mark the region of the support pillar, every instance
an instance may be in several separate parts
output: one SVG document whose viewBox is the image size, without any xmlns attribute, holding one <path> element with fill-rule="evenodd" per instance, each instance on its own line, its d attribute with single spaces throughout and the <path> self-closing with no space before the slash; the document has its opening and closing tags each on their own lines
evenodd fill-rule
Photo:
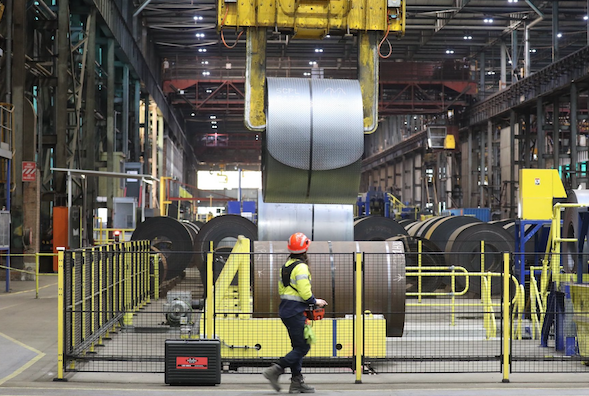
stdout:
<svg viewBox="0 0 589 396">
<path fill-rule="evenodd" d="M 493 124 L 491 120 L 488 120 L 487 125 L 487 163 L 488 181 L 487 196 L 488 202 L 488 206 L 492 211 L 493 193 L 495 184 L 493 181 L 493 177 L 498 172 L 494 172 L 493 167 L 493 157 L 492 153 L 493 145 L 493 135 L 492 137 L 493 129 Z"/>
<path fill-rule="evenodd" d="M 502 40 L 500 47 L 500 64 L 501 68 L 500 83 L 500 90 L 501 90 L 506 88 L 507 78 L 506 79 L 507 62 L 506 57 L 507 59 L 507 49 L 506 45 Z"/>
<path fill-rule="evenodd" d="M 107 68 L 107 107 L 106 111 L 107 115 L 106 142 L 107 164 L 107 172 L 114 172 L 115 127 L 115 110 L 114 106 L 115 86 L 115 43 L 114 39 L 108 39 L 107 44 L 106 58 Z M 107 227 L 110 228 L 114 225 L 112 223 L 113 215 L 113 206 L 114 186 L 112 178 L 107 180 L 107 202 L 108 218 Z"/>
<path fill-rule="evenodd" d="M 70 44 L 68 34 L 70 21 L 69 4 L 69 0 L 60 0 L 58 10 L 58 21 L 57 44 L 58 49 L 57 62 L 57 83 L 55 103 L 55 124 L 56 130 L 55 167 L 60 168 L 67 168 L 67 137 L 69 134 L 67 127 L 67 120 L 69 119 L 67 107 L 68 99 L 68 90 L 70 77 L 68 71 L 68 62 L 71 55 Z M 56 199 L 55 206 L 65 206 L 66 183 L 66 172 L 58 172 L 54 174 L 55 183 L 54 190 L 56 194 Z"/>
<path fill-rule="evenodd" d="M 474 206 L 471 203 L 473 191 L 472 187 L 473 185 L 473 175 L 472 158 L 474 157 L 473 152 L 473 132 L 472 128 L 469 128 L 468 133 L 468 149 L 466 153 L 468 157 L 467 162 L 466 194 L 464 202 L 464 207 L 470 207 Z"/>
<path fill-rule="evenodd" d="M 515 128 L 517 121 L 517 116 L 516 112 L 512 110 L 510 113 L 510 162 L 512 165 L 510 169 L 510 175 L 509 192 L 510 190 L 509 203 L 510 217 L 514 219 L 516 215 L 515 208 L 515 203 L 516 199 L 515 194 L 516 167 L 515 156 Z"/>
<path fill-rule="evenodd" d="M 96 72 L 95 68 L 96 58 L 96 28 L 91 28 L 89 32 L 88 40 L 86 45 L 87 57 L 87 64 L 85 72 L 86 85 L 84 102 L 85 102 L 84 122 L 83 145 L 84 156 L 82 164 L 84 169 L 92 170 L 96 169 L 97 156 L 96 125 L 94 110 L 96 107 Z M 86 213 L 84 213 L 85 225 L 85 230 L 92 230 L 94 226 L 93 221 L 94 215 L 93 211 L 96 200 L 98 179 L 94 176 L 86 176 L 86 196 L 85 203 Z M 86 236 L 91 245 L 93 242 L 93 232 L 86 231 Z M 92 21 L 96 21 L 96 9 L 92 9 Z"/>
<path fill-rule="evenodd" d="M 513 84 L 518 81 L 518 41 L 517 30 L 513 28 L 511 35 L 512 45 L 512 49 L 511 62 L 512 60 L 511 69 L 511 83 Z"/>
<path fill-rule="evenodd" d="M 130 81 L 129 70 L 129 66 L 125 64 L 122 69 L 122 117 L 121 122 L 122 142 L 122 146 L 121 150 L 123 154 L 125 159 L 129 158 L 129 123 L 130 94 L 129 89 Z"/>
<path fill-rule="evenodd" d="M 485 90 L 485 55 L 483 50 L 480 55 L 479 75 L 480 81 L 480 88 L 479 86 L 480 94 L 480 99 L 483 101 L 486 95 Z"/>
<path fill-rule="evenodd" d="M 523 147 L 520 151 L 524 157 L 523 159 L 524 167 L 527 169 L 531 167 L 531 141 L 530 137 L 531 131 L 530 125 L 531 127 L 530 113 L 526 112 L 524 115 L 524 121 L 525 127 L 520 130 L 520 135 L 524 135 L 523 143 Z"/>
<path fill-rule="evenodd" d="M 553 1 L 552 4 L 552 58 L 552 62 L 556 62 L 560 59 L 559 52 L 559 46 L 557 34 L 559 33 L 559 1 Z"/>
<path fill-rule="evenodd" d="M 131 132 L 132 132 L 133 151 L 131 157 L 131 161 L 136 162 L 140 162 L 140 137 L 139 128 L 140 130 L 139 122 L 140 116 L 141 88 L 139 80 L 134 80 L 134 93 L 133 97 L 134 113 L 132 128 Z M 142 173 L 146 172 L 142 169 Z"/>
<path fill-rule="evenodd" d="M 570 165 L 571 185 L 573 189 L 577 189 L 578 150 L 577 152 L 578 138 L 578 99 L 577 84 L 572 81 L 570 89 L 570 149 Z"/>
<path fill-rule="evenodd" d="M 555 97 L 553 101 L 553 147 L 553 169 L 559 170 L 560 164 L 560 127 L 559 118 L 560 110 L 559 97 Z"/>
<path fill-rule="evenodd" d="M 545 145 L 546 136 L 544 128 L 544 110 L 543 105 L 542 98 L 537 98 L 536 114 L 537 136 L 537 145 L 538 169 L 545 169 L 546 167 L 545 159 L 544 157 L 546 152 Z"/>
</svg>

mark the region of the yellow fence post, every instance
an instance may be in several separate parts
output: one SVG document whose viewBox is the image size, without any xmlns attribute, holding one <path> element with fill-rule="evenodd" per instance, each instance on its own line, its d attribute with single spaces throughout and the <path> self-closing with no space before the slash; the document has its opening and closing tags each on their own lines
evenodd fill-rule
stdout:
<svg viewBox="0 0 589 396">
<path fill-rule="evenodd" d="M 363 341 L 363 323 L 362 300 L 362 253 L 356 253 L 355 268 L 356 297 L 355 302 L 355 357 L 355 367 L 356 375 L 355 384 L 362 384 L 362 373 Z"/>
<path fill-rule="evenodd" d="M 65 285 L 64 256 L 64 247 L 57 247 L 58 255 L 58 319 L 57 317 L 58 323 L 58 353 L 57 380 L 64 380 L 64 357 L 65 353 L 64 348 L 64 337 L 65 333 L 64 328 L 64 316 L 65 306 L 64 289 Z"/>
<path fill-rule="evenodd" d="M 34 298 L 38 299 L 39 297 L 39 254 L 37 253 L 35 253 L 35 261 L 36 265 L 35 272 L 35 284 L 36 284 L 35 288 L 36 294 L 35 292 L 36 297 Z"/>
<path fill-rule="evenodd" d="M 159 270 L 159 260 L 160 262 L 159 254 L 155 253 L 157 254 L 153 254 L 154 272 L 154 298 L 155 300 L 159 300 L 159 275 L 160 277 Z M 149 249 L 148 250 L 148 254 L 150 254 Z"/>
<path fill-rule="evenodd" d="M 485 271 L 485 244 L 484 240 L 480 240 L 481 258 L 481 280 Z M 483 292 L 482 288 L 483 286 L 483 282 L 481 281 L 481 302 L 484 303 L 483 296 Z M 490 283 L 489 286 L 490 288 Z"/>
<path fill-rule="evenodd" d="M 212 249 L 207 253 L 206 284 L 206 308 L 205 323 L 206 333 L 205 338 L 212 339 L 214 338 L 214 317 L 213 319 L 214 311 L 214 300 L 213 277 L 213 254 Z"/>
<path fill-rule="evenodd" d="M 510 359 L 510 333 L 511 335 L 510 326 L 510 303 L 509 282 L 510 278 L 509 269 L 509 253 L 504 253 L 503 285 L 503 362 L 502 368 L 503 374 L 502 383 L 509 383 Z"/>
</svg>

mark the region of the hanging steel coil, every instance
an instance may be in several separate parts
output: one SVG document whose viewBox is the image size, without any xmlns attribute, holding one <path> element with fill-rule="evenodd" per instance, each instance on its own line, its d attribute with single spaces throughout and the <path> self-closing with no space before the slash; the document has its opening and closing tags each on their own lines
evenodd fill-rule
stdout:
<svg viewBox="0 0 589 396">
<path fill-rule="evenodd" d="M 578 264 L 580 259 L 586 264 L 589 259 L 589 246 L 584 237 L 580 247 L 579 242 L 581 234 L 581 222 L 579 216 L 580 212 L 587 212 L 587 206 L 589 206 L 589 190 L 572 190 L 567 192 L 567 203 L 573 203 L 584 204 L 585 206 L 577 208 L 565 208 L 563 219 L 562 234 L 563 238 L 573 238 L 578 240 L 575 242 L 562 244 L 562 254 L 561 263 L 566 273 L 577 273 Z"/>
<path fill-rule="evenodd" d="M 191 264 L 194 256 L 194 247 L 193 230 L 188 228 L 185 224 L 173 218 L 164 216 L 150 217 L 138 224 L 132 235 L 131 240 L 150 240 L 152 246 L 157 248 L 166 258 L 168 265 L 165 279 L 170 279 L 181 275 L 185 269 Z"/>
<path fill-rule="evenodd" d="M 354 241 L 384 241 L 392 237 L 400 235 L 407 235 L 407 232 L 404 227 L 399 224 L 395 219 L 378 216 L 370 216 L 368 217 L 364 217 L 354 221 Z"/>
<path fill-rule="evenodd" d="M 317 297 L 326 299 L 329 304 L 326 308 L 326 316 L 339 317 L 353 313 L 355 300 L 354 291 L 354 268 L 355 252 L 364 252 L 364 309 L 376 314 L 383 314 L 387 322 L 387 336 L 401 337 L 403 333 L 405 312 L 405 258 L 402 241 L 363 242 L 319 242 L 311 242 L 309 249 L 309 265 L 312 275 L 313 294 Z M 254 311 L 256 316 L 265 317 L 277 314 L 280 301 L 278 293 L 278 283 L 281 267 L 288 258 L 287 242 L 259 241 L 254 243 L 253 277 Z"/>
<path fill-rule="evenodd" d="M 417 266 L 425 267 L 422 272 L 427 273 L 427 267 L 443 267 L 445 264 L 444 254 L 439 250 L 438 246 L 424 238 L 416 237 L 406 236 L 397 236 L 386 240 L 391 241 L 399 241 L 403 243 L 405 254 L 405 258 L 407 267 L 419 267 Z M 421 277 L 421 292 L 434 292 L 442 286 L 442 276 L 429 276 L 425 275 Z M 414 292 L 419 290 L 418 285 L 418 276 L 407 276 L 407 281 L 408 291 Z M 419 250 L 419 243 L 421 240 L 421 250 Z M 439 269 L 433 272 L 441 272 Z M 415 270 L 410 272 L 416 272 Z"/>
<path fill-rule="evenodd" d="M 195 261 L 203 282 L 206 274 L 206 254 L 211 248 L 215 251 L 220 248 L 232 248 L 240 234 L 252 241 L 257 240 L 257 226 L 251 221 L 244 217 L 237 215 L 223 215 L 215 217 L 203 225 L 199 231 L 195 245 L 196 256 Z M 218 257 L 217 267 L 222 267 L 225 260 L 224 255 Z M 219 252 L 226 254 L 228 249 L 224 249 Z M 217 268 L 218 272 L 221 269 Z"/>
<path fill-rule="evenodd" d="M 484 260 L 484 272 L 491 272 L 502 273 L 504 264 L 502 252 L 513 252 L 514 247 L 513 238 L 501 227 L 485 223 L 472 223 L 461 226 L 452 233 L 446 246 L 446 263 L 464 268 L 469 272 L 477 273 L 481 272 L 481 241 L 484 241 L 484 249 L 485 253 Z M 469 292 L 476 295 L 480 295 L 481 291 L 481 277 L 474 275 L 469 277 Z M 500 277 L 491 277 L 491 293 L 495 295 L 501 291 L 501 281 Z M 463 276 L 456 276 L 456 282 L 460 288 L 464 288 L 466 283 L 466 278 Z"/>
</svg>

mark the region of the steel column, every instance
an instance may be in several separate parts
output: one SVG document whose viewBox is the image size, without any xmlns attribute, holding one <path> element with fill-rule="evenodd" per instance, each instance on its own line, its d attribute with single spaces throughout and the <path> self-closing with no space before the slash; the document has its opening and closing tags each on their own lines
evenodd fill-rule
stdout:
<svg viewBox="0 0 589 396">
<path fill-rule="evenodd" d="M 520 135 L 524 134 L 523 147 L 521 151 L 524 156 L 524 168 L 530 168 L 531 156 L 531 126 L 530 112 L 526 112 L 524 115 L 525 133 L 520 130 Z"/>
<path fill-rule="evenodd" d="M 577 188 L 577 180 L 578 158 L 577 144 L 578 134 L 578 97 L 577 86 L 575 82 L 572 82 L 570 89 L 570 134 L 571 132 L 570 141 L 570 172 L 572 188 Z"/>
<path fill-rule="evenodd" d="M 106 61 L 107 67 L 107 90 L 106 94 L 107 98 L 106 119 L 107 119 L 106 134 L 107 172 L 114 172 L 115 129 L 115 111 L 114 107 L 115 85 L 115 43 L 114 39 L 108 39 L 107 42 Z M 107 202 L 108 216 L 107 227 L 112 227 L 114 186 L 112 180 L 107 180 Z"/>
<path fill-rule="evenodd" d="M 468 132 L 468 149 L 466 154 L 467 156 L 467 175 L 466 182 L 467 180 L 466 191 L 466 198 L 464 202 L 465 207 L 472 207 L 471 201 L 473 192 L 472 185 L 473 187 L 473 177 L 472 160 L 474 156 L 473 153 L 473 129 L 469 127 Z"/>
<path fill-rule="evenodd" d="M 515 209 L 515 170 L 516 166 L 515 159 L 515 126 L 517 122 L 517 115 L 514 111 L 510 111 L 510 153 L 509 151 L 510 158 L 510 164 L 512 165 L 510 168 L 510 192 L 509 201 L 510 217 L 513 218 L 516 216 Z M 522 132 L 518 131 L 520 133 Z"/>
<path fill-rule="evenodd" d="M 89 30 L 85 50 L 87 51 L 86 78 L 85 101 L 85 111 L 83 114 L 83 143 L 84 156 L 82 164 L 84 169 L 91 170 L 95 170 L 97 160 L 96 121 L 94 111 L 96 107 L 96 24 L 94 24 L 94 28 Z M 96 201 L 98 180 L 96 177 L 87 177 L 85 190 L 87 207 L 85 207 L 86 213 L 84 214 L 85 220 L 85 227 L 88 231 L 93 229 L 93 208 Z M 85 232 L 90 243 L 93 242 L 93 232 Z M 93 21 L 96 21 L 96 10 L 93 8 L 91 17 Z"/>
<path fill-rule="evenodd" d="M 538 169 L 545 169 L 546 165 L 544 156 L 545 154 L 545 142 L 546 136 L 545 131 L 543 126 L 544 120 L 544 112 L 542 98 L 538 97 L 537 99 L 536 114 L 537 138 L 537 147 Z"/>
<path fill-rule="evenodd" d="M 480 172 L 479 173 L 480 180 L 479 189 L 480 201 L 477 206 L 480 207 L 485 207 L 485 192 L 484 183 L 486 175 L 485 168 L 485 152 L 486 154 L 485 147 L 485 134 L 483 128 L 479 132 L 479 163 Z"/>
<path fill-rule="evenodd" d="M 559 1 L 553 1 L 552 4 L 552 58 L 552 62 L 556 62 L 559 58 L 559 50 L 558 39 L 557 35 L 559 32 Z"/>
<path fill-rule="evenodd" d="M 69 133 L 67 129 L 68 118 L 68 89 L 70 85 L 70 79 L 68 71 L 68 62 L 71 55 L 70 43 L 68 35 L 70 23 L 69 0 L 60 0 L 58 10 L 58 21 L 57 44 L 58 49 L 57 62 L 57 83 L 55 103 L 55 129 L 56 136 L 55 159 L 55 167 L 63 168 L 67 168 L 67 137 Z M 58 173 L 54 175 L 55 181 L 54 191 L 59 195 L 65 194 L 65 174 Z M 64 203 L 58 201 L 54 203 L 59 207 Z"/>
<path fill-rule="evenodd" d="M 506 71 L 507 59 L 506 61 L 507 49 L 506 45 L 502 40 L 500 47 L 500 64 L 501 68 L 500 85 L 500 90 L 505 89 L 506 87 L 507 80 L 506 75 Z"/>
<path fill-rule="evenodd" d="M 130 81 L 129 72 L 129 68 L 127 64 L 124 64 L 122 70 L 122 117 L 121 122 L 122 142 L 122 146 L 121 150 L 127 160 L 129 157 L 129 121 L 130 95 L 129 88 Z"/>
<path fill-rule="evenodd" d="M 480 55 L 479 75 L 480 81 L 480 98 L 484 100 L 486 95 L 485 94 L 485 55 L 483 50 Z"/>
<path fill-rule="evenodd" d="M 139 80 L 134 80 L 134 93 L 133 97 L 134 115 L 133 121 L 132 130 L 133 152 L 131 157 L 131 161 L 136 162 L 140 162 L 140 135 L 139 130 L 140 128 L 139 123 L 140 113 L 141 91 L 141 86 Z M 144 168 L 141 172 L 145 172 Z"/>
<path fill-rule="evenodd" d="M 492 137 L 493 129 L 493 124 L 491 120 L 488 120 L 487 127 L 487 162 L 488 182 L 487 195 L 488 203 L 488 207 L 492 210 L 493 194 L 493 187 L 494 189 L 493 176 L 497 173 L 493 171 L 493 157 L 492 152 L 493 144 L 493 135 Z M 483 205 L 480 206 L 483 207 Z"/>
<path fill-rule="evenodd" d="M 560 128 L 559 117 L 560 111 L 559 98 L 558 96 L 553 99 L 553 161 L 553 169 L 559 170 L 560 166 Z"/>
<path fill-rule="evenodd" d="M 512 48 L 511 61 L 512 62 L 511 67 L 511 79 L 512 85 L 519 80 L 517 71 L 518 67 L 518 43 L 517 30 L 513 29 L 511 33 Z"/>
</svg>

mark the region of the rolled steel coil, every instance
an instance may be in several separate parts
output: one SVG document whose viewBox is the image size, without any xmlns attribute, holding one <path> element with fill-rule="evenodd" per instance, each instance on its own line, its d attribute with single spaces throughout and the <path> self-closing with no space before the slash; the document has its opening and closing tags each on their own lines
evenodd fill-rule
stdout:
<svg viewBox="0 0 589 396">
<path fill-rule="evenodd" d="M 417 231 L 415 236 L 424 238 L 432 242 L 439 247 L 440 251 L 446 251 L 446 246 L 453 232 L 457 229 L 467 224 L 482 223 L 481 221 L 473 217 L 467 216 L 445 216 L 443 217 L 438 217 L 436 221 L 430 222 L 422 227 Z"/>
<path fill-rule="evenodd" d="M 420 231 L 423 227 L 427 227 L 432 223 L 439 221 L 440 217 L 435 216 L 437 217 L 432 217 L 423 221 L 417 222 L 410 225 L 407 229 L 408 234 L 411 236 L 417 236 Z"/>
<path fill-rule="evenodd" d="M 501 220 L 493 220 L 488 222 L 488 224 L 490 224 L 497 225 L 502 227 L 508 224 L 516 222 L 515 221 L 515 219 L 503 219 Z"/>
<path fill-rule="evenodd" d="M 150 240 L 152 246 L 157 248 L 161 253 L 165 255 L 168 266 L 166 273 L 166 279 L 170 279 L 182 274 L 184 270 L 191 264 L 194 256 L 194 239 L 190 229 L 181 222 L 173 218 L 164 216 L 150 217 L 138 224 L 132 235 L 131 240 Z"/>
<path fill-rule="evenodd" d="M 210 250 L 212 241 L 212 247 L 215 251 L 221 247 L 233 247 L 239 235 L 243 235 L 251 241 L 253 248 L 253 241 L 257 240 L 257 226 L 251 221 L 244 217 L 237 215 L 221 215 L 213 218 L 203 225 L 199 231 L 196 242 L 196 266 L 200 272 L 201 278 L 204 281 L 206 273 L 206 253 Z M 224 262 L 220 257 L 218 265 Z"/>
<path fill-rule="evenodd" d="M 526 266 L 533 265 L 535 261 L 536 257 L 536 252 L 543 255 L 545 252 L 545 246 L 537 249 L 535 245 L 535 238 L 531 238 L 525 243 L 524 250 L 524 259 L 526 263 Z M 509 235 L 513 238 L 514 244 L 514 248 L 515 250 L 516 223 L 514 219 L 509 222 L 501 222 L 491 223 L 494 225 L 500 226 L 507 231 Z M 533 227 L 531 224 L 526 224 L 524 227 L 524 235 Z M 538 233 L 537 235 L 539 238 L 540 236 Z"/>
<path fill-rule="evenodd" d="M 264 136 L 262 155 L 262 171 L 263 197 L 265 202 L 282 203 L 354 204 L 357 198 L 364 141 L 362 99 L 360 83 L 356 80 L 280 78 L 267 78 L 267 87 L 266 132 Z"/>
<path fill-rule="evenodd" d="M 481 273 L 481 241 L 484 241 L 485 256 L 484 265 L 484 271 L 502 273 L 504 264 L 502 252 L 513 252 L 514 247 L 513 238 L 503 228 L 490 224 L 478 222 L 464 225 L 458 228 L 452 233 L 446 246 L 446 261 L 447 265 L 453 265 L 463 267 L 469 272 Z M 481 291 L 481 276 L 469 276 L 469 292 L 476 295 L 480 295 Z M 491 292 L 494 296 L 499 293 L 501 289 L 501 281 L 500 277 L 491 277 Z M 466 281 L 465 276 L 456 276 L 456 282 L 459 288 L 464 288 Z"/>
<path fill-rule="evenodd" d="M 421 256 L 421 267 L 440 267 L 445 265 L 444 254 L 439 250 L 438 246 L 426 239 L 406 235 L 404 236 L 397 236 L 386 240 L 389 241 L 399 241 L 403 243 L 405 254 L 406 266 L 416 267 L 420 265 L 419 262 Z M 428 276 L 426 275 L 422 277 L 421 288 L 421 292 L 434 292 L 442 286 L 442 277 L 438 276 Z M 418 276 L 407 276 L 407 282 L 408 290 L 413 292 L 418 291 Z M 421 241 L 421 253 L 419 250 L 419 241 Z M 427 273 L 427 268 L 422 272 Z M 442 270 L 437 270 L 436 273 Z M 416 272 L 415 270 L 410 272 Z"/>
<path fill-rule="evenodd" d="M 387 336 L 401 337 L 403 333 L 405 313 L 405 259 L 402 242 L 393 241 L 371 242 L 312 242 L 309 248 L 309 265 L 312 275 L 312 289 L 315 297 L 327 299 L 326 316 L 340 317 L 354 313 L 354 259 L 354 252 L 364 252 L 364 308 L 375 314 L 383 314 L 387 322 L 386 330 Z M 253 274 L 254 312 L 257 317 L 276 315 L 280 301 L 278 293 L 278 284 L 280 269 L 289 256 L 286 242 L 259 241 L 254 243 Z"/>
<path fill-rule="evenodd" d="M 561 260 L 565 272 L 570 273 L 577 273 L 578 263 L 580 259 L 586 264 L 589 259 L 589 246 L 583 239 L 582 246 L 579 246 L 579 241 L 581 226 L 579 216 L 580 211 L 587 211 L 587 206 L 589 206 L 589 190 L 572 190 L 567 192 L 567 203 L 577 203 L 587 205 L 579 208 L 565 208 L 563 219 L 563 223 L 562 234 L 564 238 L 576 238 L 577 242 L 562 244 L 562 250 L 563 254 Z"/>
<path fill-rule="evenodd" d="M 407 232 L 404 227 L 399 224 L 396 220 L 379 216 L 371 216 L 367 217 L 361 218 L 354 222 L 354 241 L 384 241 L 392 237 L 400 235 L 407 235 Z"/>
<path fill-rule="evenodd" d="M 398 220 L 398 223 L 404 227 L 407 230 L 408 227 L 413 224 L 417 222 L 417 220 L 413 219 L 400 219 L 402 220 Z"/>
</svg>

